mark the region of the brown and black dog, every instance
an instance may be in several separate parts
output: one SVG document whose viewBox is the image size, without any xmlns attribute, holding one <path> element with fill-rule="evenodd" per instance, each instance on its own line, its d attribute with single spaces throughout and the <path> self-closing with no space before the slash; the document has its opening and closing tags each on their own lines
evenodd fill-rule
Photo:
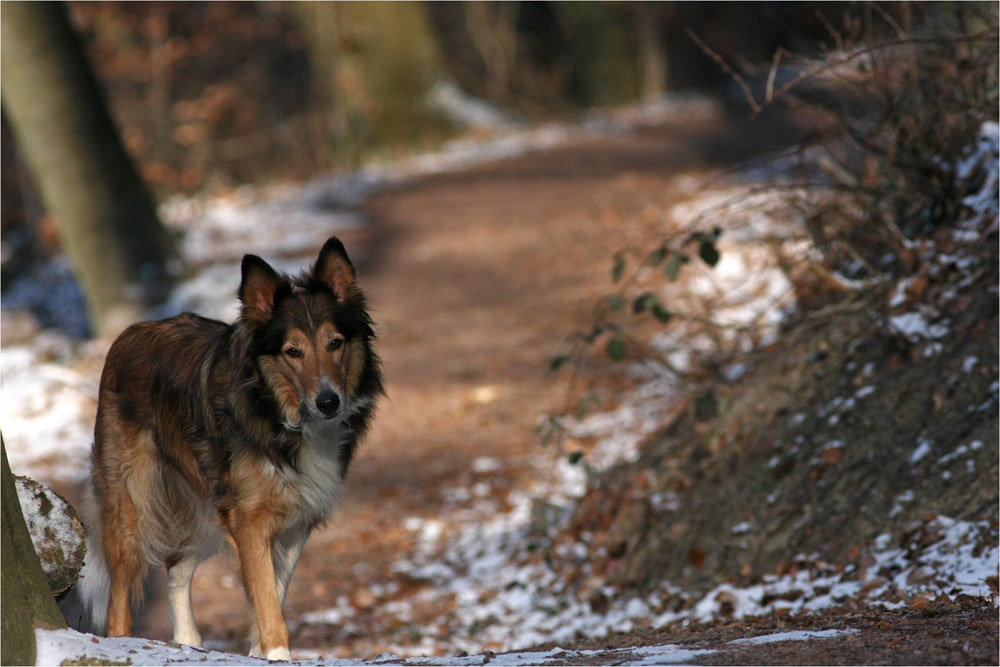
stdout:
<svg viewBox="0 0 1000 667">
<path fill-rule="evenodd" d="M 278 273 L 260 258 L 249 254 L 242 261 L 241 313 L 232 325 L 187 313 L 167 320 L 132 325 L 110 347 L 101 379 L 92 461 L 92 493 L 96 510 L 90 524 L 91 546 L 78 594 L 90 616 L 89 628 L 114 636 L 131 634 L 130 597 L 138 597 L 150 565 L 165 565 L 176 643 L 200 645 L 191 605 L 191 583 L 195 568 L 227 542 L 233 549 L 253 613 L 252 656 L 290 660 L 288 632 L 281 609 L 290 577 L 310 533 L 331 512 L 358 442 L 367 431 L 377 399 L 383 393 L 380 363 L 374 349 L 373 325 L 342 242 L 332 237 L 323 247 L 313 268 L 296 279 Z"/>
</svg>

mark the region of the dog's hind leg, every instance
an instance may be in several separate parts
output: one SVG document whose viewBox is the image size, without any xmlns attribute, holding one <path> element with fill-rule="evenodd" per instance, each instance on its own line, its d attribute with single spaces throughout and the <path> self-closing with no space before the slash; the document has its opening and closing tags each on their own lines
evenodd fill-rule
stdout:
<svg viewBox="0 0 1000 667">
<path fill-rule="evenodd" d="M 110 584 L 107 619 L 108 636 L 126 636 L 131 634 L 132 624 L 130 597 L 140 595 L 151 557 L 148 509 L 150 498 L 156 494 L 155 477 L 155 459 L 151 437 L 148 432 L 121 424 L 115 409 L 106 405 L 99 407 L 98 424 L 95 430 L 95 489 L 99 498 L 105 563 L 108 569 Z"/>
<path fill-rule="evenodd" d="M 130 593 L 140 587 L 145 574 L 146 564 L 141 553 L 136 533 L 138 519 L 136 509 L 127 494 L 121 494 L 112 507 L 106 507 L 104 526 L 104 548 L 110 576 L 110 586 L 107 617 L 108 637 L 131 635 L 132 621 L 130 607 Z M 107 515 L 113 512 L 116 516 L 114 520 L 109 520 Z"/>
<path fill-rule="evenodd" d="M 201 560 L 197 553 L 186 553 L 175 559 L 168 559 L 167 564 L 168 584 L 167 582 L 168 600 L 173 620 L 174 630 L 173 642 L 194 646 L 201 646 L 202 640 L 195 624 L 191 600 L 191 590 L 194 573 Z"/>
</svg>

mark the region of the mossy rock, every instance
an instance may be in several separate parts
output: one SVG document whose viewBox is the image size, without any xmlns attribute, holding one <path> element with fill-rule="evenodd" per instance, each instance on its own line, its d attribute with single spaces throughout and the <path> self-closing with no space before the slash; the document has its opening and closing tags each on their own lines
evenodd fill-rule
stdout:
<svg viewBox="0 0 1000 667">
<path fill-rule="evenodd" d="M 86 550 L 85 531 L 72 506 L 61 496 L 46 485 L 23 476 L 15 476 L 15 484 L 23 515 L 34 547 L 53 594 L 58 596 L 74 585 L 82 567 Z"/>
</svg>

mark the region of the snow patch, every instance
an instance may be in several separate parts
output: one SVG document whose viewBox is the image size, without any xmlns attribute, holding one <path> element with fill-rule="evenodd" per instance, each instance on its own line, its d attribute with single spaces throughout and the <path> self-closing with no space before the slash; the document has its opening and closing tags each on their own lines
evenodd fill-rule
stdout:
<svg viewBox="0 0 1000 667">
<path fill-rule="evenodd" d="M 452 121 L 469 127 L 502 130 L 510 129 L 519 125 L 509 114 L 482 100 L 472 97 L 451 82 L 438 81 L 427 94 L 427 103 L 430 107 L 441 111 Z"/>
<path fill-rule="evenodd" d="M 806 641 L 812 639 L 829 639 L 858 634 L 858 630 L 850 629 L 845 630 L 837 629 L 819 631 L 791 631 L 734 640 L 727 643 L 732 646 L 759 645 L 792 641 Z"/>
<path fill-rule="evenodd" d="M 60 665 L 67 661 L 86 659 L 104 664 L 181 665 L 269 665 L 270 661 L 187 646 L 173 646 L 160 642 L 139 638 L 124 637 L 116 638 L 106 638 L 69 630 L 47 630 L 37 629 L 35 633 L 36 639 L 36 665 Z M 351 661 L 342 661 L 334 664 L 348 665 Z"/>
<path fill-rule="evenodd" d="M 928 323 L 921 312 L 909 312 L 889 318 L 890 327 L 895 332 L 911 340 L 931 340 L 943 338 L 948 334 L 949 330 L 947 326 L 941 323 L 933 324 Z"/>
<path fill-rule="evenodd" d="M 912 454 L 910 458 L 910 464 L 917 464 L 922 460 L 930 453 L 933 443 L 930 439 L 923 439 L 918 442 L 917 447 Z"/>
<path fill-rule="evenodd" d="M 3 425 L 5 445 L 12 471 L 38 479 L 78 481 L 89 472 L 89 455 L 95 417 L 98 376 L 94 371 L 71 363 L 74 357 L 93 361 L 102 357 L 104 350 L 99 344 L 76 346 L 66 337 L 47 332 L 38 337 L 31 345 L 4 346 L 0 355 L 0 421 Z"/>
<path fill-rule="evenodd" d="M 981 238 L 977 231 L 987 223 L 995 225 L 1000 209 L 1000 199 L 998 199 L 998 185 L 1000 185 L 1000 126 L 996 122 L 989 121 L 982 123 L 976 143 L 969 152 L 968 156 L 956 165 L 955 170 L 959 180 L 970 181 L 977 177 L 980 179 L 979 187 L 973 192 L 963 198 L 963 203 L 971 212 L 970 217 L 961 224 L 962 229 L 971 232 L 968 241 L 977 241 Z"/>
</svg>

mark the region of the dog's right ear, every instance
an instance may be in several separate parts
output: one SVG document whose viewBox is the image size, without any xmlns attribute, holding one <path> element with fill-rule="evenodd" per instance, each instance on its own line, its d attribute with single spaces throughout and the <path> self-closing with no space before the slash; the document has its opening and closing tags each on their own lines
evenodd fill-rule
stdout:
<svg viewBox="0 0 1000 667">
<path fill-rule="evenodd" d="M 239 297 L 242 304 L 242 315 L 245 319 L 258 320 L 269 318 L 273 312 L 276 296 L 285 281 L 274 269 L 258 256 L 248 254 L 243 257 L 241 268 L 242 278 L 239 290 Z"/>
</svg>

